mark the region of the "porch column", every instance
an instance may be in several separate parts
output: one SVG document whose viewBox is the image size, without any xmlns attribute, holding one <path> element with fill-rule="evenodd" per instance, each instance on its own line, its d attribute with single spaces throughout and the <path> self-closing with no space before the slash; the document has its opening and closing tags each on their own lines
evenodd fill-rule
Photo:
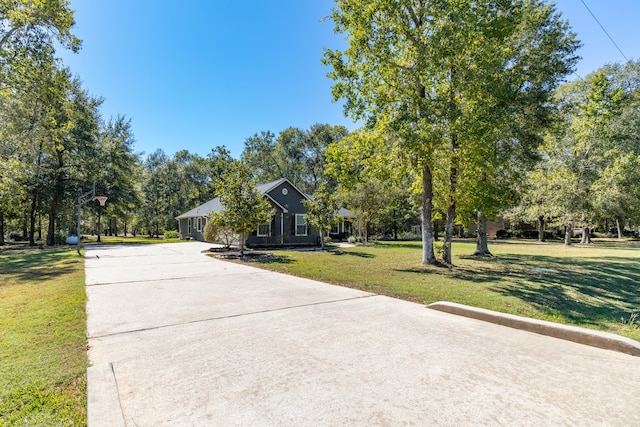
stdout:
<svg viewBox="0 0 640 427">
<path fill-rule="evenodd" d="M 284 212 L 281 212 L 280 231 L 280 244 L 282 245 L 284 242 Z"/>
</svg>

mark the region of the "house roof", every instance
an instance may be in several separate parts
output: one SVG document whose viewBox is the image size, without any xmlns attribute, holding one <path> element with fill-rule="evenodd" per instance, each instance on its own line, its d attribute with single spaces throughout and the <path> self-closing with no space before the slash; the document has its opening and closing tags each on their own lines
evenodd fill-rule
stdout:
<svg viewBox="0 0 640 427">
<path fill-rule="evenodd" d="M 339 209 L 337 215 L 338 216 L 345 218 L 356 218 L 356 214 L 347 208 L 342 207 L 340 208 Z"/>
<path fill-rule="evenodd" d="M 262 194 L 266 194 L 284 182 L 288 182 L 293 186 L 286 178 L 280 178 L 280 179 L 273 181 L 256 185 L 256 189 L 262 193 Z"/>
<path fill-rule="evenodd" d="M 218 197 L 217 197 L 191 210 L 176 217 L 176 220 L 206 216 L 207 218 L 212 211 L 219 212 L 222 210 L 222 206 Z M 279 204 L 276 200 L 271 197 L 268 193 L 283 183 L 286 182 L 298 191 L 304 197 L 308 198 L 310 197 L 302 192 L 286 178 L 280 178 L 280 179 L 273 181 L 256 185 L 256 189 L 284 211 L 285 213 L 288 212 L 286 208 Z"/>
<path fill-rule="evenodd" d="M 196 217 L 200 217 L 204 216 L 208 217 L 212 211 L 218 212 L 222 210 L 222 206 L 218 197 L 217 197 L 187 212 L 182 214 L 176 218 L 177 220 Z"/>
</svg>

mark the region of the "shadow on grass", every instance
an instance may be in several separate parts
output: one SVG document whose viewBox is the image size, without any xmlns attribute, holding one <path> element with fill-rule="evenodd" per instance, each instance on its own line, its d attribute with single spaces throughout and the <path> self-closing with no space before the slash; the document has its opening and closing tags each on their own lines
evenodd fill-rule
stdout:
<svg viewBox="0 0 640 427">
<path fill-rule="evenodd" d="M 297 262 L 290 257 L 286 255 L 271 255 L 269 256 L 256 258 L 249 261 L 259 264 L 292 264 Z"/>
<path fill-rule="evenodd" d="M 0 255 L 0 287 L 6 281 L 2 279 L 3 276 L 15 279 L 17 282 L 52 279 L 66 274 L 77 268 L 77 259 L 71 256 L 63 256 L 69 250 L 40 250 L 34 249 L 27 251 L 23 251 L 19 253 L 7 253 Z"/>
<path fill-rule="evenodd" d="M 422 241 L 409 241 L 411 240 L 403 241 L 399 241 L 386 240 L 384 241 L 379 241 L 377 246 L 384 247 L 393 248 L 416 249 L 422 249 Z"/>
<path fill-rule="evenodd" d="M 461 257 L 474 260 L 474 265 L 467 267 L 457 267 L 444 273 L 452 278 L 467 281 L 471 285 L 485 283 L 489 290 L 505 296 L 515 297 L 552 316 L 559 315 L 568 321 L 588 325 L 601 325 L 603 321 L 619 321 L 623 316 L 628 318 L 631 313 L 640 312 L 640 264 L 637 258 L 627 257 L 577 258 L 563 258 L 540 255 L 510 255 L 503 257 Z M 443 274 L 441 270 L 416 268 L 401 271 L 420 274 Z"/>
<path fill-rule="evenodd" d="M 376 256 L 375 255 L 365 252 L 358 251 L 352 250 L 346 251 L 338 250 L 334 250 L 336 251 L 331 251 L 330 253 L 335 256 L 342 256 L 346 255 L 349 256 L 353 256 L 363 258 L 373 258 Z"/>
</svg>

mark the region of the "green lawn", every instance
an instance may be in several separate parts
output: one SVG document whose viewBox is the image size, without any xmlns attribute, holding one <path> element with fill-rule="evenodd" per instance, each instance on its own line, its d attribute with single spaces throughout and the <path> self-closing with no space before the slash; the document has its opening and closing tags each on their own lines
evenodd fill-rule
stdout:
<svg viewBox="0 0 640 427">
<path fill-rule="evenodd" d="M 11 250 L 0 253 L 0 426 L 86 426 L 86 329 L 84 275 L 82 259 L 72 250 L 31 249 L 27 250 Z"/>
<path fill-rule="evenodd" d="M 441 300 L 450 301 L 507 313 L 608 331 L 640 341 L 640 242 L 601 242 L 588 246 L 575 245 L 568 247 L 556 242 L 545 243 L 514 241 L 492 241 L 489 246 L 495 257 L 472 257 L 476 243 L 469 241 L 455 241 L 453 245 L 454 268 L 421 266 L 421 242 L 383 242 L 373 246 L 348 248 L 331 251 L 277 251 L 273 258 L 253 262 L 264 268 L 350 287 L 426 304 Z"/>
</svg>

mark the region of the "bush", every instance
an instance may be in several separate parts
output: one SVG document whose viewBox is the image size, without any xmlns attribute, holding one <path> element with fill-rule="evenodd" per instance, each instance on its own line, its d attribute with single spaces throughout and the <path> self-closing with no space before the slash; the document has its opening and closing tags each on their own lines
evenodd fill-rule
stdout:
<svg viewBox="0 0 640 427">
<path fill-rule="evenodd" d="M 509 237 L 509 234 L 507 230 L 501 229 L 496 232 L 496 238 L 500 239 L 504 239 Z"/>
<path fill-rule="evenodd" d="M 12 231 L 8 233 L 8 237 L 9 239 L 17 242 L 20 241 L 26 240 L 26 239 L 20 232 L 16 231 Z"/>
<path fill-rule="evenodd" d="M 164 230 L 164 235 L 165 239 L 174 239 L 179 237 L 179 232 L 175 230 Z"/>
<path fill-rule="evenodd" d="M 324 236 L 323 238 L 324 244 L 330 244 L 332 242 L 332 238 L 329 236 Z"/>
<path fill-rule="evenodd" d="M 447 243 L 445 242 L 436 242 L 434 246 L 436 247 L 434 248 L 437 255 L 441 258 L 443 258 L 447 248 Z"/>
<path fill-rule="evenodd" d="M 234 242 L 239 241 L 239 236 L 234 232 L 230 228 L 221 226 L 217 224 L 213 221 L 207 221 L 203 231 L 203 235 L 206 242 L 218 243 L 223 244 L 225 247 L 229 248 Z"/>
<path fill-rule="evenodd" d="M 66 240 L 69 236 L 69 234 L 66 230 L 57 230 L 55 231 L 54 238 L 54 243 L 57 245 L 61 245 L 66 244 Z"/>
<path fill-rule="evenodd" d="M 356 242 L 356 238 L 353 236 L 349 236 L 347 240 L 349 244 L 355 244 Z"/>
</svg>

